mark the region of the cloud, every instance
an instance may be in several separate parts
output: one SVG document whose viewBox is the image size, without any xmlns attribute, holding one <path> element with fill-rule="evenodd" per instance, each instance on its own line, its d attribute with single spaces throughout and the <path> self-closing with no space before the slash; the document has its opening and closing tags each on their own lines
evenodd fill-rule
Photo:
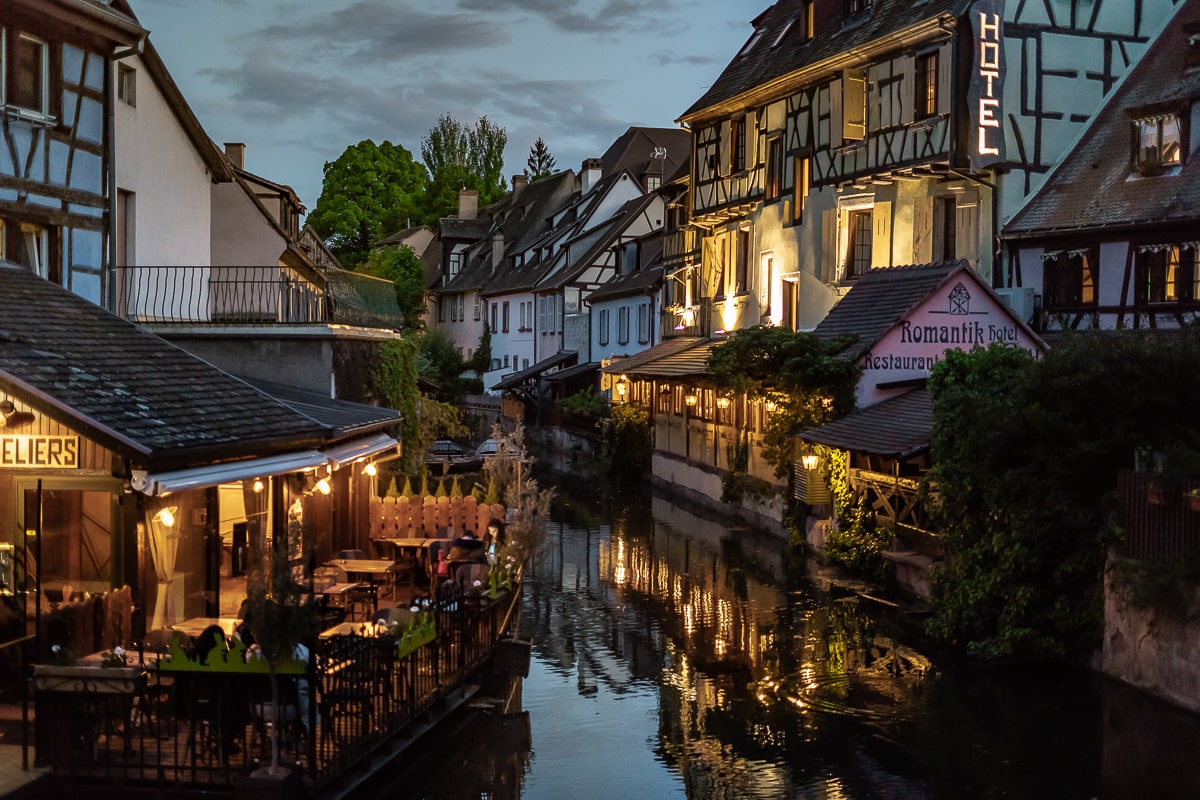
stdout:
<svg viewBox="0 0 1200 800">
<path fill-rule="evenodd" d="M 562 31 L 591 34 L 632 31 L 644 28 L 647 22 L 660 22 L 665 25 L 675 14 L 670 2 L 661 2 L 656 5 L 630 0 L 459 0 L 458 7 L 467 10 L 492 13 L 508 11 L 523 12 L 542 18 L 554 27 Z"/>
<path fill-rule="evenodd" d="M 272 24 L 247 31 L 239 37 L 248 45 L 267 43 L 305 48 L 305 57 L 337 56 L 368 61 L 372 64 L 404 60 L 420 54 L 443 54 L 502 44 L 510 40 L 504 29 L 477 15 L 467 14 L 436 14 L 417 8 L 408 8 L 391 0 L 357 0 L 344 8 L 327 11 L 324 6 L 297 9 Z"/>
<path fill-rule="evenodd" d="M 682 55 L 669 51 L 659 51 L 652 54 L 653 61 L 660 66 L 684 65 L 695 66 L 723 65 L 727 60 L 723 57 L 693 54 L 689 55 Z"/>
</svg>

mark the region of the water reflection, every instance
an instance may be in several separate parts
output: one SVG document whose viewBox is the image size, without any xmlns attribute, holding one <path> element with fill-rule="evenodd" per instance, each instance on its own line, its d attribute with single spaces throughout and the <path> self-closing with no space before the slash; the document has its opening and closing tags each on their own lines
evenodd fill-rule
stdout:
<svg viewBox="0 0 1200 800">
<path fill-rule="evenodd" d="M 573 798 L 1057 798 L 1200 797 L 1200 771 L 1191 755 L 1200 739 L 1200 721 L 1094 676 L 1037 671 L 940 669 L 905 636 L 897 609 L 841 588 L 816 569 L 789 578 L 787 548 L 777 540 L 726 527 L 657 499 L 609 512 L 579 504 L 556 507 L 549 533 L 551 544 L 527 587 L 521 627 L 535 638 L 535 662 L 521 692 L 528 734 L 504 728 L 504 716 L 479 712 L 437 743 L 385 796 L 440 798 L 480 797 Z M 453 783 L 436 778 L 451 769 Z"/>
</svg>

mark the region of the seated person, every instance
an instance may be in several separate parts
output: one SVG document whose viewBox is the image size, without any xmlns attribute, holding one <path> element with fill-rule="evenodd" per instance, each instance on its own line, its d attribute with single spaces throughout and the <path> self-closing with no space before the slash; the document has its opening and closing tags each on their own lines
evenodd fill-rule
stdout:
<svg viewBox="0 0 1200 800">
<path fill-rule="evenodd" d="M 487 553 L 490 559 L 494 560 L 497 550 L 505 544 L 506 535 L 504 522 L 496 518 L 492 518 L 488 523 L 486 531 L 483 537 Z"/>
<path fill-rule="evenodd" d="M 458 564 L 469 563 L 487 564 L 487 550 L 484 542 L 474 536 L 473 532 L 467 530 L 463 535 L 454 539 L 446 559 L 450 563 L 452 568 Z"/>
</svg>

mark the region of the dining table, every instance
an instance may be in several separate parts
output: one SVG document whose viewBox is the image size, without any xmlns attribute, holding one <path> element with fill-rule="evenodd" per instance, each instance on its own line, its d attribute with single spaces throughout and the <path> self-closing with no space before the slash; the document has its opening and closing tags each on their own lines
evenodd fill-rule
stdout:
<svg viewBox="0 0 1200 800">
<path fill-rule="evenodd" d="M 396 566 L 395 561 L 388 559 L 335 559 L 325 562 L 325 566 L 332 566 L 343 570 L 351 580 L 365 579 L 371 587 L 375 587 L 378 580 L 382 580 L 386 586 L 389 581 Z"/>
</svg>

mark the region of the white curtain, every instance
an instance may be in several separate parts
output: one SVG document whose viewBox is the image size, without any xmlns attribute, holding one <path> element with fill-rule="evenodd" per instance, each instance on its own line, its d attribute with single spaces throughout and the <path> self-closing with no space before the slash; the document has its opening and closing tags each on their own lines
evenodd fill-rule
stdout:
<svg viewBox="0 0 1200 800">
<path fill-rule="evenodd" d="M 157 630 L 175 621 L 180 609 L 173 608 L 173 585 L 176 579 L 175 566 L 179 545 L 180 525 L 178 520 L 172 518 L 178 511 L 177 507 L 146 510 L 147 520 L 148 542 L 157 579 L 157 593 L 153 617 L 149 630 Z M 165 519 L 164 511 L 169 511 L 169 515 Z"/>
</svg>

